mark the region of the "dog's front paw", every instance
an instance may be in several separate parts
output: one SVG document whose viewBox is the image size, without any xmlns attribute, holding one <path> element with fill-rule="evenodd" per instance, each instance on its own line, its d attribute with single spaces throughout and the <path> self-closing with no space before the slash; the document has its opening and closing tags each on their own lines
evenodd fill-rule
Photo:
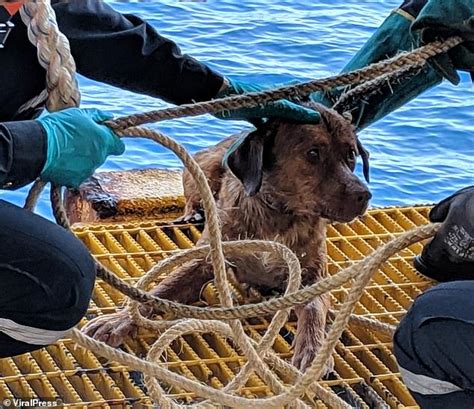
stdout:
<svg viewBox="0 0 474 409">
<path fill-rule="evenodd" d="M 292 360 L 292 364 L 299 369 L 303 373 L 310 367 L 313 361 L 319 352 L 320 348 L 320 345 L 316 345 L 309 343 L 305 342 L 301 343 L 296 342 L 294 353 Z M 321 377 L 323 378 L 327 376 L 334 371 L 334 359 L 331 355 L 324 367 Z"/>
<path fill-rule="evenodd" d="M 244 302 L 244 304 L 253 304 L 258 303 L 263 301 L 264 299 L 262 295 L 255 287 L 251 286 L 246 283 L 241 283 L 240 287 Z"/>
<path fill-rule="evenodd" d="M 335 363 L 334 361 L 334 357 L 331 355 L 329 359 L 327 361 L 323 369 L 321 377 L 323 379 L 325 379 L 334 372 Z"/>
<path fill-rule="evenodd" d="M 85 334 L 97 340 L 105 343 L 112 347 L 117 347 L 121 345 L 126 337 L 132 336 L 136 336 L 137 331 L 137 327 L 130 317 L 127 311 L 121 311 L 117 313 L 104 315 L 96 318 L 87 323 L 81 330 Z"/>
<path fill-rule="evenodd" d="M 176 219 L 173 223 L 176 224 L 200 223 L 202 223 L 205 221 L 204 210 L 202 209 L 198 209 L 196 210 L 192 210 L 191 212 L 187 213 L 186 213 L 182 216 Z"/>
</svg>

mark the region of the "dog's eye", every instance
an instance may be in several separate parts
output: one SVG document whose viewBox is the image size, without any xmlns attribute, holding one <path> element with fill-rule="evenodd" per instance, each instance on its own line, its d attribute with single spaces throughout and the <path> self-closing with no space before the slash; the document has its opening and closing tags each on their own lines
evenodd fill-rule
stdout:
<svg viewBox="0 0 474 409">
<path fill-rule="evenodd" d="M 356 157 L 356 153 L 354 149 L 351 149 L 348 154 L 347 157 L 348 162 L 355 162 Z"/>
<path fill-rule="evenodd" d="M 315 148 L 311 148 L 307 153 L 308 159 L 312 162 L 318 162 L 320 158 L 320 154 L 319 149 Z"/>
</svg>

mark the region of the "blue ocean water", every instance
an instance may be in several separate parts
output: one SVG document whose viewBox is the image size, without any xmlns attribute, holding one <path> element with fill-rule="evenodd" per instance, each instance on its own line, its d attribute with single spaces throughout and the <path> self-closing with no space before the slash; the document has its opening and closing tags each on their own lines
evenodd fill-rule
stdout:
<svg viewBox="0 0 474 409">
<path fill-rule="evenodd" d="M 184 51 L 229 77 L 268 84 L 293 80 L 306 80 L 336 74 L 363 44 L 391 11 L 399 5 L 399 0 L 377 1 L 373 0 L 273 1 L 254 0 L 245 2 L 235 0 L 173 1 L 107 1 L 120 12 L 136 14 L 147 20 L 163 35 L 176 41 Z M 445 82 L 362 132 L 361 139 L 371 154 L 371 190 L 373 194 L 372 206 L 403 205 L 436 202 L 459 188 L 474 183 L 474 93 L 468 75 L 462 75 L 462 82 L 457 86 Z M 189 118 L 160 123 L 158 128 L 175 138 L 192 152 L 214 144 L 224 137 L 249 126 L 244 122 L 221 121 L 207 115 L 197 118 Z M 125 115 L 167 106 L 161 101 L 108 86 L 80 77 L 83 107 L 97 107 L 117 115 Z M 126 140 L 127 150 L 125 155 L 108 160 L 102 169 L 111 170 L 153 167 L 181 167 L 180 161 L 171 153 L 148 140 Z M 1 196 L 16 203 L 22 203 L 26 192 L 23 190 Z M 50 217 L 48 198 L 46 194 L 38 207 L 40 213 Z"/>
</svg>

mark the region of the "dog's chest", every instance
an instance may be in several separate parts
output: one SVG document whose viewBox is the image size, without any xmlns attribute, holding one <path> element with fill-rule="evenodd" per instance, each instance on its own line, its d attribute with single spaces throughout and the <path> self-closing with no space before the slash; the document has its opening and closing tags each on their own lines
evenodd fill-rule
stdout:
<svg viewBox="0 0 474 409">
<path fill-rule="evenodd" d="M 261 208 L 254 208 L 250 210 L 245 208 L 240 207 L 226 211 L 222 220 L 223 235 L 228 240 L 241 240 L 243 239 L 276 241 L 285 245 L 297 253 L 305 252 L 307 247 L 314 243 L 314 240 L 324 234 L 326 228 L 319 223 L 313 223 L 273 211 L 269 211 Z"/>
</svg>

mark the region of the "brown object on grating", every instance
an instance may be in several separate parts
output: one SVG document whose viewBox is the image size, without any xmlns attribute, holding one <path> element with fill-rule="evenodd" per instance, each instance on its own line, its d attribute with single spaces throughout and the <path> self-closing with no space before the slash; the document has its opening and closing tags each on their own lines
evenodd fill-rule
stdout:
<svg viewBox="0 0 474 409">
<path fill-rule="evenodd" d="M 321 125 L 299 124 L 276 121 L 257 127 L 237 149 L 231 150 L 228 160 L 230 170 L 222 167 L 224 154 L 237 137 L 223 141 L 215 147 L 196 154 L 195 158 L 204 171 L 217 198 L 217 205 L 220 211 L 223 239 L 228 240 L 250 239 L 275 240 L 286 245 L 297 254 L 303 269 L 303 285 L 309 285 L 326 276 L 326 252 L 325 243 L 326 225 L 328 221 L 347 222 L 364 213 L 371 195 L 364 183 L 353 174 L 357 151 L 357 140 L 352 124 L 334 111 L 318 104 L 322 119 Z M 329 306 L 329 294 L 322 294 L 304 306 L 299 306 L 294 309 L 298 317 L 298 325 L 294 345 L 295 351 L 293 362 L 301 371 L 308 367 L 321 346 L 325 336 L 326 317 Z M 227 259 L 238 282 L 266 293 L 283 290 L 287 269 L 280 259 L 264 254 L 238 254 Z M 201 288 L 214 277 L 212 266 L 207 260 L 195 260 L 177 269 L 150 292 L 159 297 L 185 303 L 198 302 Z M 84 329 L 87 334 L 114 347 L 119 346 L 126 336 L 134 335 L 136 326 L 126 312 L 92 322 Z M 188 212 L 195 212 L 199 206 L 200 197 L 189 174 L 185 172 L 184 181 Z M 209 243 L 210 232 L 206 227 L 199 245 Z M 154 309 L 143 304 L 140 309 L 142 314 L 151 315 Z M 326 370 L 330 372 L 333 364 L 328 364 Z"/>
<path fill-rule="evenodd" d="M 67 191 L 65 200 L 67 213 L 72 223 L 85 223 L 109 221 L 119 221 L 151 219 L 157 220 L 172 220 L 181 215 L 185 204 L 181 179 L 183 172 L 176 170 L 146 169 L 139 170 L 104 172 L 97 173 L 77 189 Z"/>
</svg>

